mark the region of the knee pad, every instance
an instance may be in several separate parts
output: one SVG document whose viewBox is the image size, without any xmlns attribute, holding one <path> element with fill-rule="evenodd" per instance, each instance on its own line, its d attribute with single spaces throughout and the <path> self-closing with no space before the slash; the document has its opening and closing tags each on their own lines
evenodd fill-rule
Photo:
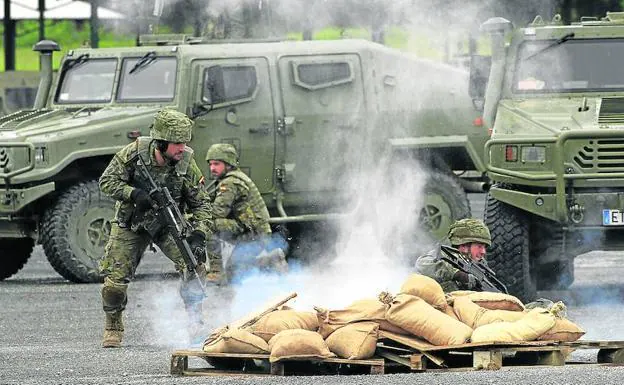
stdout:
<svg viewBox="0 0 624 385">
<path fill-rule="evenodd" d="M 105 312 L 116 312 L 124 310 L 127 303 L 127 291 L 128 283 L 117 283 L 113 281 L 106 277 L 102 289 L 101 294 L 102 298 L 103 308 Z"/>
</svg>

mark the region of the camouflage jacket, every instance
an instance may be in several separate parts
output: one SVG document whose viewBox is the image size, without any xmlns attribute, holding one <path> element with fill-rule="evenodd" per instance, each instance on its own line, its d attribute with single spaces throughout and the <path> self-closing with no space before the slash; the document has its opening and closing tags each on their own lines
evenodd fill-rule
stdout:
<svg viewBox="0 0 624 385">
<path fill-rule="evenodd" d="M 141 188 L 149 193 L 149 184 L 141 179 L 140 175 L 136 170 L 138 166 L 138 160 L 137 155 L 141 156 L 155 182 L 161 186 L 166 186 L 182 212 L 188 211 L 191 215 L 191 222 L 195 229 L 201 231 L 206 235 L 211 235 L 212 217 L 209 198 L 203 187 L 203 176 L 193 157 L 193 151 L 190 147 L 186 147 L 183 158 L 175 166 L 170 165 L 158 166 L 154 154 L 154 144 L 150 137 L 140 137 L 134 142 L 121 149 L 112 159 L 100 178 L 99 184 L 102 192 L 117 200 L 115 219 L 121 224 L 130 225 L 134 231 L 147 226 L 153 219 L 152 209 L 138 217 L 130 197 L 134 188 Z"/>
<path fill-rule="evenodd" d="M 448 292 L 460 290 L 467 290 L 468 288 L 453 278 L 459 270 L 446 261 L 442 260 L 436 255 L 429 253 L 418 258 L 415 265 L 416 272 L 434 279 L 441 285 L 444 292 Z"/>
<path fill-rule="evenodd" d="M 269 225 L 269 214 L 266 205 L 253 181 L 244 173 L 237 169 L 233 169 L 218 180 L 215 189 L 209 192 L 211 197 L 215 231 L 229 234 L 234 237 L 238 238 L 243 235 L 253 238 L 257 235 L 271 234 L 271 229 Z"/>
</svg>

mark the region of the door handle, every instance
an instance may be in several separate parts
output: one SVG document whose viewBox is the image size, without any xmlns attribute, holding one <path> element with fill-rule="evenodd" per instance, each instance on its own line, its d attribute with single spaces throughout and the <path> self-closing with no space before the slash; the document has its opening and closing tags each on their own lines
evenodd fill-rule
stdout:
<svg viewBox="0 0 624 385">
<path fill-rule="evenodd" d="M 249 128 L 249 132 L 252 133 L 264 134 L 265 135 L 269 134 L 271 130 L 270 126 L 267 124 L 261 124 L 261 126 L 252 128 Z"/>
</svg>

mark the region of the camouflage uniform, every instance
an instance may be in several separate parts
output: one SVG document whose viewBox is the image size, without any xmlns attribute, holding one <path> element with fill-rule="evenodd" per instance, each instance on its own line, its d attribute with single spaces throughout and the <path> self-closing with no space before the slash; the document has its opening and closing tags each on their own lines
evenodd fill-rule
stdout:
<svg viewBox="0 0 624 385">
<path fill-rule="evenodd" d="M 458 280 L 457 274 L 460 270 L 454 267 L 449 263 L 440 259 L 436 252 L 431 252 L 418 258 L 416 262 L 416 271 L 421 274 L 425 275 L 434 279 L 440 284 L 445 292 L 449 292 L 459 290 L 475 290 L 466 282 L 462 282 Z M 491 238 L 489 230 L 481 220 L 469 218 L 456 221 L 449 229 L 448 237 L 452 246 L 456 246 L 468 243 L 477 242 L 490 246 L 491 244 Z M 487 264 L 483 258 L 482 263 Z"/>
<path fill-rule="evenodd" d="M 252 180 L 244 173 L 237 168 L 238 162 L 236 150 L 231 144 L 214 144 L 207 152 L 206 161 L 219 160 L 229 165 L 229 169 L 222 176 L 218 177 L 216 187 L 209 192 L 212 204 L 214 223 L 214 229 L 220 238 L 237 245 L 231 258 L 239 262 L 252 256 L 256 257 L 265 249 L 272 233 L 269 223 L 269 214 L 265 203 L 258 189 Z M 215 271 L 213 267 L 221 266 L 222 261 L 211 261 L 211 271 Z"/>
<path fill-rule="evenodd" d="M 104 256 L 100 264 L 101 271 L 105 278 L 102 293 L 103 308 L 107 318 L 104 344 L 106 344 L 106 331 L 117 331 L 120 343 L 123 329 L 121 314 L 125 308 L 127 300 L 126 291 L 145 250 L 153 241 L 168 258 L 174 262 L 176 270 L 181 273 L 183 278 L 180 288 L 180 293 L 188 311 L 197 311 L 197 304 L 201 298 L 198 294 L 197 289 L 192 287 L 195 281 L 187 269 L 181 253 L 170 234 L 162 225 L 162 219 L 155 218 L 153 208 L 142 210 L 131 200 L 135 189 L 150 190 L 148 182 L 144 181 L 137 170 L 139 157 L 146 166 L 156 183 L 167 187 L 182 212 L 187 209 L 192 215 L 191 222 L 195 230 L 206 236 L 210 235 L 211 212 L 208 197 L 202 185 L 204 178 L 193 157 L 193 149 L 185 147 L 183 158 L 177 162 L 169 162 L 159 167 L 155 156 L 156 140 L 177 143 L 185 143 L 191 140 L 192 121 L 185 115 L 176 111 L 165 109 L 157 114 L 149 137 L 141 137 L 118 152 L 105 170 L 100 179 L 100 188 L 102 192 L 116 199 L 116 212 Z M 108 346 L 119 346 L 114 343 Z"/>
</svg>

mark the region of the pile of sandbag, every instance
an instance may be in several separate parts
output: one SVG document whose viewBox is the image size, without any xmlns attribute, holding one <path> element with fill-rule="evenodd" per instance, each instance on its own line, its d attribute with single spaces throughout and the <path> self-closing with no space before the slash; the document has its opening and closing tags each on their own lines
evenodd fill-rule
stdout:
<svg viewBox="0 0 624 385">
<path fill-rule="evenodd" d="M 460 291 L 445 294 L 436 280 L 414 273 L 403 285 L 399 294 L 393 296 L 385 292 L 374 298 L 357 300 L 345 308 L 332 310 L 314 306 L 314 312 L 306 312 L 289 309 L 269 312 L 249 326 L 239 329 L 221 329 L 206 340 L 203 347 L 203 351 L 225 353 L 251 353 L 270 354 L 270 361 L 309 359 L 335 357 L 350 359 L 366 359 L 374 355 L 380 330 L 421 338 L 433 345 L 446 346 L 474 342 L 506 342 L 539 340 L 576 341 L 586 332 L 564 317 L 565 305 L 559 301 L 548 309 L 538 307 L 528 310 L 517 297 L 501 293 Z"/>
</svg>

